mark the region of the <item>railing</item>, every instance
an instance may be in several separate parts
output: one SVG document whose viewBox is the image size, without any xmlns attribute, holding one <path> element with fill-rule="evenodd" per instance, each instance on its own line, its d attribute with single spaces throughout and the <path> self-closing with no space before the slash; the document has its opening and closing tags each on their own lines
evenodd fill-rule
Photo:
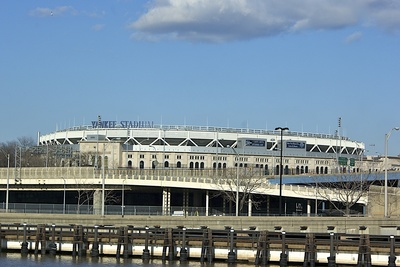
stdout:
<svg viewBox="0 0 400 267">
<path fill-rule="evenodd" d="M 21 203 L 9 203 L 9 213 L 32 213 L 55 214 L 97 214 L 93 205 L 88 205 L 66 204 L 65 206 L 62 204 L 43 204 Z M 125 205 L 123 211 L 121 205 L 105 205 L 105 215 L 136 215 L 157 216 L 164 215 L 162 211 L 162 206 L 136 206 Z M 172 206 L 170 209 L 170 214 L 165 215 L 178 216 L 206 216 L 206 211 L 205 207 L 189 207 L 185 212 L 182 206 Z M 229 214 L 225 214 L 221 209 L 209 209 L 209 216 L 231 215 Z M 4 202 L 0 204 L 0 213 L 6 211 L 6 205 Z"/>
<path fill-rule="evenodd" d="M 109 179 L 131 179 L 134 177 L 151 177 L 149 176 L 164 177 L 195 178 L 195 179 L 202 178 L 215 180 L 214 177 L 223 178 L 228 178 L 236 175 L 237 167 L 232 168 L 218 169 L 199 169 L 177 168 L 159 168 L 151 169 L 123 168 L 111 169 L 107 168 L 104 170 L 105 177 Z M 0 179 L 6 179 L 7 177 L 11 180 L 15 178 L 17 174 L 21 179 L 25 178 L 32 179 L 47 179 L 75 177 L 84 177 L 88 178 L 101 177 L 104 172 L 101 168 L 96 169 L 92 167 L 24 167 L 17 170 L 14 168 L 0 168 Z M 278 174 L 274 174 L 272 170 L 265 170 L 261 168 L 239 168 L 240 177 L 250 177 L 246 172 L 250 173 L 251 177 L 260 178 L 264 178 L 267 180 L 277 178 Z M 327 176 L 337 174 L 335 169 L 325 174 L 318 174 L 312 171 L 305 173 L 297 173 L 295 169 L 285 169 L 283 174 L 287 177 L 298 177 L 302 176 L 306 177 L 311 176 Z M 361 174 L 361 172 L 349 173 L 350 174 Z"/>
<path fill-rule="evenodd" d="M 165 131 L 172 131 L 170 130 L 179 131 L 195 131 L 210 132 L 233 133 L 248 133 L 257 134 L 276 135 L 280 135 L 280 131 L 259 129 L 239 128 L 220 127 L 208 126 L 201 126 L 179 125 L 158 125 L 154 124 L 154 127 L 144 129 L 149 129 Z M 324 134 L 310 133 L 291 131 L 285 133 L 286 136 L 290 136 L 309 137 L 314 138 L 333 139 L 350 140 L 349 138 L 342 136 L 335 135 L 331 134 Z M 69 128 L 55 131 L 57 132 L 72 131 L 92 130 L 97 129 L 110 129 L 108 128 L 95 128 L 91 125 L 86 125 L 82 126 L 77 126 Z M 127 128 L 118 127 L 114 129 L 125 129 Z M 136 129 L 141 129 L 140 127 Z M 50 136 L 51 134 L 47 134 Z"/>
</svg>

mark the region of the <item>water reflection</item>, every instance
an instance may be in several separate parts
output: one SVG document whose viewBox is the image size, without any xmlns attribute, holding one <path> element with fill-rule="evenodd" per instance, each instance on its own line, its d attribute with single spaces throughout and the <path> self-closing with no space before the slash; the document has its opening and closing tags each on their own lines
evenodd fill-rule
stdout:
<svg viewBox="0 0 400 267">
<path fill-rule="evenodd" d="M 125 266 L 156 267 L 251 267 L 255 264 L 245 262 L 233 264 L 229 264 L 225 261 L 210 263 L 202 263 L 198 261 L 189 261 L 185 262 L 175 261 L 163 261 L 160 259 L 153 259 L 148 262 L 143 262 L 141 258 L 129 258 L 125 259 L 123 258 L 117 259 L 114 257 L 101 257 L 97 258 L 87 257 L 73 257 L 70 255 L 58 255 L 54 256 L 48 255 L 38 255 L 30 254 L 23 256 L 18 253 L 0 253 L 0 267 L 18 267 L 22 266 L 27 267 L 51 267 L 58 266 L 62 267 L 71 266 L 77 266 L 84 267 L 88 266 L 92 267 L 103 266 L 116 266 L 120 267 Z M 270 267 L 274 267 L 279 266 L 274 264 L 269 264 Z M 293 267 L 297 265 L 289 265 Z"/>
</svg>

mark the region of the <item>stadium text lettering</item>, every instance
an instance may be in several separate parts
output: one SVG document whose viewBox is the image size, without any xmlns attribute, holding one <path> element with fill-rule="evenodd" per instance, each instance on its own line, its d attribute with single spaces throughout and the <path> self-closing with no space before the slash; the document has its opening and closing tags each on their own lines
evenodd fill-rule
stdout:
<svg viewBox="0 0 400 267">
<path fill-rule="evenodd" d="M 143 128 L 153 128 L 153 122 L 151 121 L 120 121 L 119 125 L 117 121 L 92 121 L 92 127 L 95 128 Z"/>
</svg>

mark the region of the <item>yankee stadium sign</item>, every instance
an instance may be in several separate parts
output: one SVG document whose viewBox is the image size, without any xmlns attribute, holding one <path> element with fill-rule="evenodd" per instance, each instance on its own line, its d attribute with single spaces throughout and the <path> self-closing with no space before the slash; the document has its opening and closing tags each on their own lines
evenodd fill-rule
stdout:
<svg viewBox="0 0 400 267">
<path fill-rule="evenodd" d="M 92 121 L 92 127 L 95 128 L 153 128 L 154 126 L 153 122 L 151 121 L 120 121 L 119 123 L 116 121 L 102 121 L 98 120 L 100 121 Z"/>
</svg>

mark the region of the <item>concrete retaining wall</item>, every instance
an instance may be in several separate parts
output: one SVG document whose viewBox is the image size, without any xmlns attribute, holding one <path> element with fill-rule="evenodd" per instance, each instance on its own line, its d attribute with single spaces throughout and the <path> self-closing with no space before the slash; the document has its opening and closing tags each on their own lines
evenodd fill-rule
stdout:
<svg viewBox="0 0 400 267">
<path fill-rule="evenodd" d="M 103 217 L 98 215 L 44 214 L 36 214 L 0 213 L 0 224 L 22 223 L 35 224 L 47 224 L 66 225 L 73 224 L 89 226 L 100 225 L 107 225 L 122 226 L 131 225 L 139 227 L 148 226 L 152 227 L 158 225 L 164 228 L 182 226 L 190 228 L 198 228 L 202 226 L 207 226 L 213 229 L 224 229 L 225 226 L 230 226 L 236 229 L 248 229 L 252 226 L 255 226 L 257 230 L 297 232 L 317 232 L 321 233 L 325 232 L 352 233 L 357 234 L 362 233 L 378 235 L 382 234 L 386 235 L 391 234 L 396 235 L 400 235 L 400 217 L 390 218 L 358 217 L 253 217 L 207 216 L 192 216 L 188 217 L 180 216 L 124 216 L 126 217 L 108 215 Z"/>
</svg>

